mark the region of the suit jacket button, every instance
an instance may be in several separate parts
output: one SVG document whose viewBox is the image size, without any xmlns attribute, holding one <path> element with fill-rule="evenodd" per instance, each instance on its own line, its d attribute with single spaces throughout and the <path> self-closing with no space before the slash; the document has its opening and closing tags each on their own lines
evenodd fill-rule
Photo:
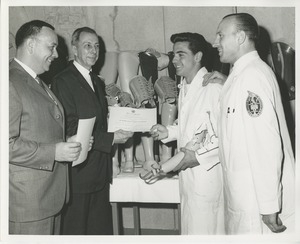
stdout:
<svg viewBox="0 0 300 244">
<path fill-rule="evenodd" d="M 58 114 L 54 117 L 57 119 L 59 119 L 61 117 L 60 114 Z"/>
</svg>

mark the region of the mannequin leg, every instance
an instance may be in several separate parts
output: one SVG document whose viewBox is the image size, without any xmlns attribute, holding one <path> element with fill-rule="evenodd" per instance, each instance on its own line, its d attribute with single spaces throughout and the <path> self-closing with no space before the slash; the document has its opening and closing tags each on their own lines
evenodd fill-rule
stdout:
<svg viewBox="0 0 300 244">
<path fill-rule="evenodd" d="M 122 52 L 119 54 L 118 63 L 119 78 L 121 90 L 124 92 L 128 92 L 132 97 L 132 94 L 129 87 L 129 83 L 132 78 L 138 74 L 139 62 L 138 56 L 137 53 L 131 52 Z M 125 144 L 125 152 L 124 150 L 125 156 L 125 162 L 123 170 L 123 172 L 129 173 L 134 171 L 133 154 L 133 138 L 130 138 Z"/>
<path fill-rule="evenodd" d="M 134 171 L 133 151 L 133 138 L 130 138 L 125 144 L 124 152 L 125 156 L 125 162 L 123 170 L 123 172 L 128 173 L 130 173 Z"/>
<path fill-rule="evenodd" d="M 112 83 L 116 83 L 118 74 L 118 52 L 106 52 L 105 55 L 104 65 L 100 71 L 100 76 L 104 78 L 105 84 L 106 85 L 108 85 Z M 113 148 L 113 152 L 114 152 L 112 160 L 113 166 L 113 177 L 117 177 L 117 176 L 120 172 L 120 164 L 118 154 L 118 146 L 116 143 Z"/>
<path fill-rule="evenodd" d="M 168 125 L 172 125 L 176 118 L 177 114 L 177 108 L 176 104 L 170 104 L 166 102 L 165 101 L 162 105 L 161 118 L 162 125 L 166 126 Z M 162 144 L 161 147 L 162 151 L 160 157 L 160 162 L 158 163 L 162 164 L 170 158 L 172 157 L 172 146 L 169 144 Z"/>
<path fill-rule="evenodd" d="M 139 67 L 139 63 L 138 54 L 134 52 L 128 52 L 122 52 L 119 54 L 118 63 L 118 70 L 119 74 L 120 86 L 122 91 L 127 92 L 132 95 L 132 94 L 129 87 L 129 83 L 132 78 L 138 74 Z"/>
<path fill-rule="evenodd" d="M 156 80 L 157 80 L 158 76 L 158 63 L 157 56 L 150 52 L 145 51 L 147 52 L 140 52 L 139 54 L 139 58 L 141 70 L 141 72 L 143 76 L 147 80 L 151 79 L 153 85 Z M 143 168 L 146 170 L 151 170 L 151 166 L 154 165 L 154 167 L 158 166 L 158 164 L 155 159 L 154 152 L 154 142 L 152 137 L 147 133 L 142 133 L 142 137 L 141 138 L 144 151 L 145 161 L 143 164 Z M 154 92 L 153 90 L 153 94 L 154 96 Z"/>
<path fill-rule="evenodd" d="M 117 177 L 118 174 L 120 174 L 120 168 L 118 154 L 118 144 L 115 144 L 113 147 L 113 152 L 114 152 L 112 160 L 112 161 L 113 166 L 112 164 L 113 171 L 113 178 Z"/>
<path fill-rule="evenodd" d="M 143 163 L 143 167 L 144 169 L 150 171 L 151 169 L 151 167 L 154 163 L 154 167 L 157 167 L 158 165 L 154 158 L 154 152 L 153 148 L 154 142 L 153 138 L 147 133 L 143 133 L 142 137 L 141 138 L 143 146 L 145 158 L 145 162 Z"/>
<path fill-rule="evenodd" d="M 104 65 L 100 71 L 100 76 L 104 78 L 105 80 L 105 85 L 111 84 L 112 83 L 116 83 L 118 74 L 118 57 L 119 53 L 117 52 L 106 52 L 105 55 Z"/>
</svg>

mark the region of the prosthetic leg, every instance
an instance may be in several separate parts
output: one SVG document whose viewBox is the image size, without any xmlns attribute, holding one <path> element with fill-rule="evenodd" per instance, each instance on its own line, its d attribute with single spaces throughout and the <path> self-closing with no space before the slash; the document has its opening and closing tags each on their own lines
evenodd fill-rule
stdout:
<svg viewBox="0 0 300 244">
<path fill-rule="evenodd" d="M 121 52 L 119 55 L 118 64 L 119 78 L 121 89 L 122 91 L 132 95 L 131 90 L 130 92 L 129 84 L 131 79 L 138 74 L 139 65 L 139 61 L 138 56 L 131 52 Z M 125 158 L 125 162 L 123 170 L 123 172 L 128 173 L 130 173 L 134 171 L 133 153 L 133 138 L 131 138 L 124 144 Z"/>
<path fill-rule="evenodd" d="M 208 157 L 215 154 L 214 150 L 218 148 L 218 139 L 212 126 L 210 119 L 210 114 L 211 113 L 207 112 L 205 119 L 195 133 L 193 139 L 186 144 L 185 147 L 190 150 L 195 151 L 196 154 L 200 155 L 204 154 Z M 174 170 L 177 165 L 179 165 L 185 154 L 180 150 L 178 153 L 168 160 L 163 164 L 158 167 L 152 167 L 151 171 L 144 175 L 140 174 L 140 178 L 148 184 L 152 184 L 161 179 L 165 177 L 170 172 Z"/>
<path fill-rule="evenodd" d="M 152 82 L 152 84 L 148 84 L 149 89 L 149 93 L 153 93 L 154 96 L 154 89 L 152 90 L 154 82 L 157 80 L 158 76 L 158 61 L 157 57 L 153 54 L 153 49 L 148 49 L 148 51 L 138 53 L 140 63 L 141 71 L 143 76 L 148 82 Z M 153 138 L 148 134 L 150 133 L 143 133 L 142 137 L 141 138 L 144 150 L 145 156 L 145 161 L 143 165 L 143 168 L 148 171 L 152 169 L 152 167 L 154 167 L 158 166 L 158 164 L 155 160 L 154 149 L 154 142 Z M 157 100 L 154 102 L 157 103 Z"/>
<path fill-rule="evenodd" d="M 162 125 L 166 126 L 168 125 L 172 125 L 176 118 L 177 114 L 177 86 L 176 81 L 166 76 L 161 76 L 155 83 L 154 88 L 160 99 L 162 104 L 161 117 L 161 121 Z M 172 147 L 169 143 L 167 144 L 162 144 L 161 147 L 160 160 L 159 164 L 162 164 L 170 158 L 172 157 Z"/>
<path fill-rule="evenodd" d="M 161 124 L 166 126 L 168 125 L 172 125 L 176 119 L 177 115 L 177 98 L 178 94 L 177 89 L 177 81 L 176 70 L 172 62 L 174 56 L 174 52 L 168 52 L 168 54 L 161 54 L 158 58 L 158 64 L 159 70 L 166 68 L 168 69 L 168 74 L 170 78 L 166 77 L 162 77 L 155 82 L 154 88 L 160 99 L 162 104 L 161 107 Z M 167 144 L 161 144 L 160 160 L 159 164 L 162 164 L 170 158 L 172 157 L 172 147 L 171 142 Z"/>
<path fill-rule="evenodd" d="M 105 83 L 106 87 L 109 86 L 114 85 L 116 82 L 118 74 L 117 64 L 118 58 L 118 53 L 116 52 L 106 52 L 105 57 L 104 65 L 101 70 L 100 72 L 100 76 L 104 78 Z M 113 177 L 116 177 L 120 172 L 120 167 L 118 155 L 118 146 L 119 145 L 115 144 L 113 150 L 112 164 L 113 170 Z M 118 92 L 114 91 L 114 95 L 110 96 L 107 97 L 108 103 L 109 106 L 113 106 L 117 104 L 116 96 L 118 95 Z"/>
</svg>

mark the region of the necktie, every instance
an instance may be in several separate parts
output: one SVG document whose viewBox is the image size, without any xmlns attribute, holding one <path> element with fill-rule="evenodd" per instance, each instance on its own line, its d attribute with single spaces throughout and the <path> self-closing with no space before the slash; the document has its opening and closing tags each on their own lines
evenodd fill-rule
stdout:
<svg viewBox="0 0 300 244">
<path fill-rule="evenodd" d="M 58 105 L 56 100 L 55 99 L 46 88 L 42 80 L 37 76 L 36 77 L 36 81 L 37 79 L 38 83 L 48 95 L 53 101 L 56 105 Z"/>
<path fill-rule="evenodd" d="M 96 80 L 93 73 L 91 72 L 89 72 L 89 74 L 91 78 L 91 80 L 93 84 L 94 90 L 98 100 L 99 100 L 99 95 L 97 86 L 96 81 Z"/>
</svg>

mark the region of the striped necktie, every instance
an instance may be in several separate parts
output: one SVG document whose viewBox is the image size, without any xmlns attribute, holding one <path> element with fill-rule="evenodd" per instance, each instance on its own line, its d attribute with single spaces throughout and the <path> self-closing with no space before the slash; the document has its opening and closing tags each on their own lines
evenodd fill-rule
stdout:
<svg viewBox="0 0 300 244">
<path fill-rule="evenodd" d="M 38 83 L 48 95 L 53 101 L 56 105 L 58 105 L 57 101 L 55 99 L 46 88 L 44 83 L 37 75 L 35 79 L 39 82 Z"/>
</svg>

